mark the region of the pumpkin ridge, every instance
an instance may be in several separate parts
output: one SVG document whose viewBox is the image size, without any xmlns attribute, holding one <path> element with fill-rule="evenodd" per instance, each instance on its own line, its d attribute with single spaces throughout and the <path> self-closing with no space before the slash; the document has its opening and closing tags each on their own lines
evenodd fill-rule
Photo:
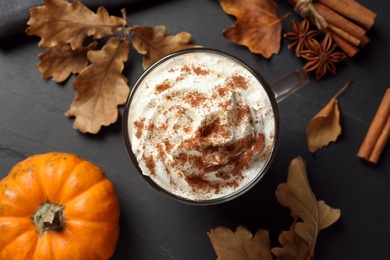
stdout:
<svg viewBox="0 0 390 260">
<path fill-rule="evenodd" d="M 45 191 L 43 188 L 40 173 L 41 172 L 41 168 L 40 163 L 38 168 L 38 164 L 36 165 L 32 162 L 38 158 L 40 158 L 41 160 L 42 156 L 40 155 L 35 155 L 33 156 L 28 158 L 24 161 L 21 162 L 26 164 L 31 163 L 31 165 L 28 169 L 34 172 L 36 172 L 35 173 L 33 177 L 33 181 L 37 183 L 37 185 L 42 192 L 45 197 Z M 44 202 L 39 202 L 38 205 L 39 207 L 39 205 Z M 37 172 L 39 172 L 39 174 L 36 173 Z M 25 174 L 27 174 L 26 172 Z"/>
<path fill-rule="evenodd" d="M 79 230 L 81 226 L 87 222 L 92 224 L 97 223 L 99 224 L 104 223 L 103 225 L 107 225 L 108 229 L 108 230 L 112 230 L 117 229 L 117 230 L 119 234 L 119 225 L 118 220 L 107 221 L 83 220 L 68 220 L 69 226 L 66 230 L 66 231 L 71 233 L 82 245 L 93 250 L 95 249 L 91 243 L 90 242 L 90 238 L 84 239 L 83 239 L 75 234 L 69 229 L 72 229 Z M 97 255 L 101 256 L 100 257 L 99 259 L 107 259 L 106 255 L 112 255 L 112 253 L 107 253 L 107 248 L 105 248 L 106 252 L 100 251 Z M 113 246 L 114 247 L 109 250 L 115 251 L 116 246 L 116 242 Z M 112 239 L 119 239 L 115 237 L 114 237 L 109 238 Z M 108 243 L 104 243 L 105 245 Z M 101 229 L 101 227 L 98 228 Z"/>
<path fill-rule="evenodd" d="M 100 183 L 105 181 L 108 180 L 105 176 L 105 175 L 100 169 L 100 172 L 102 176 L 100 179 L 100 180 L 93 182 L 92 185 L 85 189 L 79 192 L 72 192 L 72 195 L 68 198 L 65 200 L 61 200 L 60 204 L 68 204 L 72 201 L 80 196 L 81 196 L 88 191 L 93 188 Z M 82 162 L 73 169 L 69 175 L 69 176 L 73 175 L 76 170 L 79 170 L 76 168 L 80 167 L 85 163 L 89 165 L 90 163 L 86 161 L 84 162 Z M 63 196 L 62 191 L 63 193 L 63 187 L 68 187 L 68 183 L 67 182 L 63 184 L 65 185 L 62 185 L 61 193 L 59 197 L 61 197 Z M 70 179 L 68 177 L 67 181 Z"/>
<path fill-rule="evenodd" d="M 30 220 L 25 217 L 19 217 L 21 216 L 16 217 L 12 216 L 0 216 L 0 226 L 4 227 L 5 228 L 9 227 L 9 224 L 6 222 L 13 223 L 13 220 L 17 220 L 18 222 L 18 224 L 19 226 L 21 222 L 18 221 L 24 221 L 24 222 L 21 223 L 26 227 L 25 228 L 24 230 L 33 229 L 34 231 L 34 227 Z M 14 236 L 8 241 L 11 242 L 15 240 L 15 239 L 21 235 L 23 231 L 20 231 Z M 0 247 L 0 251 L 1 251 L 10 243 L 6 244 L 5 245 L 2 249 Z M 3 238 L 3 237 L 4 236 L 0 237 Z M 2 241 L 4 241 L 3 239 Z"/>
<path fill-rule="evenodd" d="M 59 201 L 62 196 L 62 192 L 66 184 L 62 183 L 60 185 L 56 185 L 56 187 L 50 186 L 50 183 L 46 183 L 42 180 L 42 176 L 47 174 L 47 168 L 51 166 L 50 165 L 55 163 L 56 160 L 63 159 L 67 160 L 67 157 L 72 157 L 75 159 L 72 163 L 74 164 L 72 169 L 67 169 L 64 171 L 62 171 L 62 176 L 61 176 L 66 182 L 76 167 L 77 167 L 84 162 L 81 158 L 77 156 L 73 157 L 73 155 L 65 153 L 55 153 L 51 156 L 57 159 L 53 160 L 51 157 L 49 161 L 45 155 L 41 156 L 42 164 L 39 165 L 39 168 L 37 172 L 39 172 L 37 180 L 38 183 L 45 196 L 45 199 L 55 203 L 59 202 Z M 47 189 L 56 189 L 57 191 L 55 197 L 48 197 L 48 194 Z"/>
<path fill-rule="evenodd" d="M 5 205 L 12 206 L 15 201 L 15 199 L 10 198 L 4 193 L 8 190 L 14 193 L 17 198 L 17 200 L 21 200 L 27 202 L 29 197 L 30 197 L 28 187 L 26 187 L 30 185 L 21 182 L 10 175 L 7 176 L 7 177 L 0 181 L 0 189 L 3 189 L 3 191 L 0 195 L 0 199 L 4 202 L 0 205 L 4 206 Z M 24 211 L 25 214 L 24 217 L 30 217 L 33 213 L 34 212 L 33 208 L 35 208 L 35 205 L 31 207 L 31 212 L 30 209 Z M 22 176 L 29 173 L 26 171 L 23 171 L 17 175 Z M 15 174 L 16 168 L 11 168 L 11 172 Z M 41 205 L 39 201 L 36 205 L 36 206 Z M 11 187 L 7 187 L 7 186 L 11 184 Z M 6 200 L 7 204 L 4 203 Z"/>
<path fill-rule="evenodd" d="M 79 202 L 76 200 L 82 201 L 84 196 L 88 197 L 85 193 L 89 192 L 92 189 L 99 185 L 106 185 L 105 183 L 109 184 L 107 185 L 112 185 L 107 178 L 106 180 L 102 180 L 96 183 L 88 189 L 69 200 L 65 201 L 67 202 L 62 204 L 66 206 L 65 207 L 64 213 L 67 220 L 67 221 L 72 220 L 76 221 L 76 219 L 72 218 L 75 216 L 72 214 L 67 214 L 68 212 L 67 213 L 68 210 L 72 210 L 74 204 Z M 88 221 L 88 219 L 84 219 L 84 218 L 79 220 Z M 115 192 L 115 190 L 113 186 L 112 187 L 112 191 Z M 99 220 L 95 219 L 94 218 L 94 222 L 96 222 Z M 104 223 L 108 223 L 111 221 L 107 221 Z M 118 199 L 117 202 L 118 203 L 119 203 Z M 113 206 L 113 205 L 114 204 L 110 205 Z M 69 218 L 67 217 L 70 217 L 70 220 Z"/>
<path fill-rule="evenodd" d="M 18 243 L 18 245 L 13 245 L 18 238 L 22 236 L 27 236 L 25 235 L 29 232 L 33 232 L 36 233 L 35 229 L 34 228 L 32 224 L 32 227 L 25 231 L 19 234 L 11 240 L 8 240 L 9 243 L 5 244 L 5 246 L 4 247 L 0 249 L 0 257 L 4 254 L 2 253 L 7 251 L 7 247 L 12 246 L 12 249 L 8 251 L 13 252 L 14 252 L 14 248 L 18 248 L 19 244 L 21 243 Z M 31 236 L 34 238 L 30 240 L 29 239 L 28 243 L 24 243 L 24 245 L 22 246 L 29 245 L 29 251 L 27 252 L 34 252 L 35 249 L 38 243 L 38 237 L 36 236 Z M 26 255 L 31 255 L 30 253 L 26 253 Z"/>
<path fill-rule="evenodd" d="M 90 249 L 89 252 L 94 252 L 94 255 L 100 257 L 98 258 L 93 257 L 88 259 L 93 259 L 97 260 L 102 259 L 102 260 L 108 258 L 106 257 L 101 255 L 102 253 L 102 251 L 100 250 L 96 250 L 96 248 L 91 248 L 90 246 L 92 245 L 86 241 L 80 239 L 80 238 L 71 231 L 69 229 L 65 228 L 63 232 L 65 232 L 69 234 L 71 236 L 78 242 L 81 244 L 84 249 Z"/>
<path fill-rule="evenodd" d="M 19 195 L 15 193 L 14 189 L 16 189 L 18 193 L 24 197 L 27 197 L 25 192 L 18 182 L 11 178 L 9 177 L 11 176 L 7 176 L 3 181 L 5 182 L 3 183 L 10 183 L 14 184 L 14 186 L 12 190 L 16 195 Z M 5 187 L 4 191 L 8 190 L 7 189 L 7 187 Z M 0 188 L 2 184 L 2 182 L 1 181 L 0 184 Z M 4 199 L 4 196 L 1 196 L 2 199 Z M 8 198 L 7 200 L 9 200 Z"/>
<path fill-rule="evenodd" d="M 66 183 L 65 185 L 61 184 L 63 185 L 59 185 L 61 186 L 56 188 L 59 188 L 57 195 L 57 197 L 55 201 L 60 201 L 59 197 L 60 198 L 62 197 L 62 193 L 65 187 L 66 187 Z M 72 171 L 71 169 L 67 175 L 66 180 L 67 181 L 69 177 L 70 175 L 71 177 L 71 175 L 74 170 L 73 168 Z M 79 165 L 83 163 L 83 161 L 79 161 L 77 164 L 76 166 L 75 164 L 75 168 Z"/>
</svg>

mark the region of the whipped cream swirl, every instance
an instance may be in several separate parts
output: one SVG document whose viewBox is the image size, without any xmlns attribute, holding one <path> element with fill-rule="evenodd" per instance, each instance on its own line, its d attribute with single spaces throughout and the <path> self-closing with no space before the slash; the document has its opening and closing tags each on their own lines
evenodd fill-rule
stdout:
<svg viewBox="0 0 390 260">
<path fill-rule="evenodd" d="M 218 198 L 231 193 L 252 181 L 259 174 L 269 158 L 272 149 L 275 129 L 274 115 L 268 96 L 258 80 L 240 64 L 216 53 L 195 53 L 175 57 L 161 64 L 144 78 L 133 97 L 128 120 L 129 137 L 133 150 L 143 174 L 149 176 L 164 189 L 177 195 L 192 200 L 204 200 Z"/>
</svg>

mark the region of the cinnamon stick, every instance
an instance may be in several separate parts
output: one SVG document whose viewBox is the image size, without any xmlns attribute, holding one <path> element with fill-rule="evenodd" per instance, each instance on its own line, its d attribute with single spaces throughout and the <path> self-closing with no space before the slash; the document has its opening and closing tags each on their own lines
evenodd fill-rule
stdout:
<svg viewBox="0 0 390 260">
<path fill-rule="evenodd" d="M 333 5 L 328 3 L 331 8 L 322 3 L 318 0 L 318 1 L 312 3 L 318 14 L 322 16 L 326 20 L 328 27 L 321 30 L 328 31 L 332 32 L 332 37 L 334 41 L 349 57 L 353 57 L 369 40 L 366 34 L 366 30 L 346 18 L 341 14 L 332 9 Z M 299 0 L 287 0 L 290 4 L 296 7 Z M 313 24 L 316 24 L 316 20 L 313 16 L 309 16 Z M 328 0 L 336 4 L 334 1 L 338 2 L 339 0 Z M 359 8 L 358 5 L 352 5 L 353 8 Z M 355 1 L 353 0 L 340 0 L 341 1 Z M 358 11 L 353 10 L 353 14 Z M 336 9 L 340 9 L 337 6 Z"/>
<path fill-rule="evenodd" d="M 370 40 L 367 36 L 365 36 L 359 40 L 361 40 L 360 48 L 361 48 L 367 44 Z"/>
<path fill-rule="evenodd" d="M 358 157 L 373 163 L 376 164 L 378 161 L 381 153 L 386 143 L 389 138 L 390 132 L 390 88 L 388 88 L 384 96 L 376 113 L 363 142 L 359 150 L 357 155 Z"/>
<path fill-rule="evenodd" d="M 353 57 L 357 52 L 358 54 L 359 48 L 356 46 L 355 46 L 338 35 L 336 34 L 332 34 L 332 38 L 339 48 L 343 50 L 349 57 Z"/>
<path fill-rule="evenodd" d="M 363 6 L 354 0 L 316 0 L 323 4 L 347 18 L 361 25 L 364 29 L 369 30 L 373 25 L 375 21 L 377 14 L 369 9 Z"/>
<path fill-rule="evenodd" d="M 336 34 L 353 45 L 358 47 L 361 43 L 361 40 L 351 35 L 347 32 L 341 29 L 330 24 L 328 27 L 334 34 Z"/>
<path fill-rule="evenodd" d="M 376 164 L 377 163 L 384 148 L 389 138 L 390 134 L 390 116 L 386 122 L 385 126 L 376 143 L 369 158 L 369 161 L 374 163 Z"/>
<path fill-rule="evenodd" d="M 313 4 L 319 14 L 323 16 L 327 23 L 332 25 L 343 30 L 351 35 L 356 38 L 360 39 L 366 34 L 366 30 L 347 19 L 342 16 L 328 7 L 324 5 L 319 2 L 313 2 Z"/>
<path fill-rule="evenodd" d="M 339 28 L 329 25 L 327 30 L 332 32 L 332 37 L 334 41 L 349 57 L 353 57 L 356 53 L 370 41 L 370 39 L 365 35 L 360 39 L 358 39 L 352 36 L 346 32 Z"/>
<path fill-rule="evenodd" d="M 366 34 L 366 30 L 359 26 L 355 24 L 340 14 L 320 2 L 316 1 L 313 1 L 312 3 L 317 12 L 326 20 L 326 22 L 332 25 L 345 31 L 350 34 L 356 38 L 360 39 Z M 287 0 L 291 5 L 296 6 L 299 0 Z"/>
</svg>

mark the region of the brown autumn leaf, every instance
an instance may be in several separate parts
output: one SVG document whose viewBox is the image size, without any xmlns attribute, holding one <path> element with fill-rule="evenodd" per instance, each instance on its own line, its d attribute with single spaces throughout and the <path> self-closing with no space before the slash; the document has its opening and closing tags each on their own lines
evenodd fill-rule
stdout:
<svg viewBox="0 0 390 260">
<path fill-rule="evenodd" d="M 87 56 L 92 64 L 82 70 L 74 83 L 73 88 L 78 92 L 69 109 L 64 115 L 70 117 L 75 116 L 76 118 L 73 127 L 84 133 L 96 133 L 100 130 L 101 126 L 106 126 L 116 121 L 118 116 L 118 105 L 124 104 L 129 93 L 129 88 L 127 84 L 127 80 L 122 74 L 124 63 L 128 60 L 130 41 L 115 37 L 109 39 L 107 43 L 103 46 L 102 50 L 93 51 L 89 51 Z"/>
<path fill-rule="evenodd" d="M 156 26 L 152 27 L 146 26 L 136 26 L 133 28 L 132 41 L 132 45 L 139 53 L 143 55 L 143 68 L 145 69 L 158 60 L 164 56 L 173 52 L 178 51 L 184 49 L 200 47 L 195 45 L 189 44 L 191 36 L 188 32 L 181 32 L 175 35 L 165 36 L 166 30 L 166 26 Z"/>
<path fill-rule="evenodd" d="M 319 149 L 327 145 L 331 142 L 335 142 L 342 131 L 340 123 L 340 114 L 338 106 L 338 102 L 336 98 L 332 98 L 330 102 L 310 121 L 307 130 L 307 136 L 308 148 L 310 152 L 314 153 Z"/>
<path fill-rule="evenodd" d="M 52 77 L 55 82 L 62 82 L 66 80 L 72 73 L 80 73 L 81 70 L 87 66 L 89 62 L 87 56 L 88 51 L 96 49 L 98 43 L 94 41 L 86 47 L 83 47 L 78 49 L 72 50 L 69 44 L 61 43 L 49 49 L 45 52 L 38 55 L 40 61 L 38 64 L 38 68 L 41 73 L 43 79 L 47 79 Z"/>
<path fill-rule="evenodd" d="M 260 54 L 265 58 L 269 58 L 274 54 L 279 53 L 281 44 L 281 34 L 283 17 L 278 16 L 278 5 L 272 0 L 219 0 L 220 3 L 225 13 L 235 16 L 237 20 L 236 23 L 227 30 L 223 31 L 223 36 L 234 43 L 245 46 L 253 53 Z"/>
<path fill-rule="evenodd" d="M 62 43 L 70 43 L 72 49 L 77 49 L 81 47 L 86 37 L 93 35 L 94 39 L 99 39 L 105 36 L 114 34 L 119 31 L 126 25 L 126 21 L 122 18 L 110 15 L 104 7 L 99 7 L 96 14 L 78 0 L 74 0 L 71 4 L 63 0 L 44 0 L 44 6 L 33 7 L 29 10 L 30 18 L 27 23 L 28 25 L 26 32 L 29 36 L 35 35 L 41 37 L 39 46 L 43 48 L 50 48 Z"/>
<path fill-rule="evenodd" d="M 338 220 L 341 213 L 339 209 L 334 209 L 329 206 L 323 201 L 317 201 L 317 200 L 310 186 L 307 175 L 305 163 L 301 157 L 297 157 L 291 161 L 288 171 L 287 183 L 279 184 L 276 191 L 276 196 L 280 204 L 290 209 L 292 216 L 296 219 L 300 219 L 303 221 L 297 221 L 293 227 L 294 232 L 307 243 L 313 256 L 316 243 L 318 234 L 320 230 L 328 227 Z"/>
<path fill-rule="evenodd" d="M 294 229 L 295 224 L 293 224 L 290 230 L 281 232 L 279 236 L 279 242 L 282 247 L 276 247 L 271 249 L 271 252 L 275 255 L 277 260 L 309 260 L 313 259 L 313 253 L 310 249 L 308 244 L 301 237 L 297 235 Z"/>
<path fill-rule="evenodd" d="M 335 142 L 339 136 L 341 134 L 342 130 L 340 122 L 340 114 L 339 110 L 337 97 L 348 87 L 351 82 L 348 82 L 330 101 L 320 112 L 311 119 L 307 128 L 307 139 L 308 147 L 309 151 L 313 153 L 332 142 Z"/>
<path fill-rule="evenodd" d="M 258 230 L 253 237 L 251 232 L 242 226 L 237 227 L 236 231 L 234 233 L 231 229 L 221 226 L 215 229 L 211 229 L 208 235 L 218 258 L 216 259 L 225 260 L 272 260 L 272 255 L 270 251 L 270 240 L 268 230 Z"/>
</svg>

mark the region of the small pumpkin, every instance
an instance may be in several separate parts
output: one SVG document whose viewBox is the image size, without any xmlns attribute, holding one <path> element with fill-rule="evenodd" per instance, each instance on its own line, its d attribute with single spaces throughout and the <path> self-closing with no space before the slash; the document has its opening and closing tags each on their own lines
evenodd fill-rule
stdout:
<svg viewBox="0 0 390 260">
<path fill-rule="evenodd" d="M 117 196 L 112 184 L 97 166 L 75 155 L 63 153 L 49 153 L 32 156 L 17 164 L 11 170 L 8 176 L 0 181 L 0 259 L 84 259 L 107 259 L 111 257 L 115 250 L 119 234 L 119 222 L 120 208 Z"/>
</svg>

